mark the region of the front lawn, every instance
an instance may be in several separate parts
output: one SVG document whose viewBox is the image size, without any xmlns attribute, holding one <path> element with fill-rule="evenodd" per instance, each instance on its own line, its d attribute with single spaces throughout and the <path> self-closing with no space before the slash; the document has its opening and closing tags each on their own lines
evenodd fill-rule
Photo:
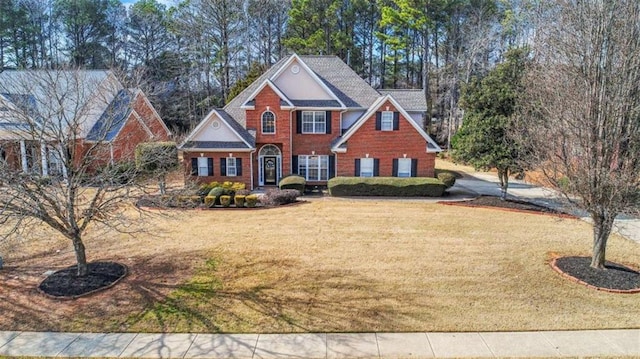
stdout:
<svg viewBox="0 0 640 359">
<path fill-rule="evenodd" d="M 58 301 L 41 296 L 35 289 L 45 271 L 73 265 L 73 253 L 66 240 L 43 234 L 40 241 L 13 242 L 11 251 L 5 254 L 5 269 L 0 271 L 0 330 L 198 332 L 457 331 L 551 330 L 640 327 L 638 295 L 609 294 L 567 281 L 549 267 L 548 262 L 554 255 L 589 255 L 591 226 L 578 220 L 486 209 L 431 204 L 420 201 L 322 198 L 297 206 L 258 211 L 169 211 L 174 215 L 155 219 L 147 227 L 152 231 L 134 238 L 124 235 L 95 237 L 87 242 L 89 260 L 117 261 L 128 266 L 130 274 L 109 291 L 73 301 Z M 607 255 L 611 261 L 639 267 L 640 245 L 612 236 Z"/>
</svg>

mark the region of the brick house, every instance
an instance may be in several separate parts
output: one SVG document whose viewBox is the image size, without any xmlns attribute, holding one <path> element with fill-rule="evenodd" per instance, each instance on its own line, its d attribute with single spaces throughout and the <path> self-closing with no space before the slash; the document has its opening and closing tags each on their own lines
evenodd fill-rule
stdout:
<svg viewBox="0 0 640 359">
<path fill-rule="evenodd" d="M 60 162 L 59 136 L 47 135 L 47 131 L 61 130 L 78 132 L 73 136 L 75 143 L 75 159 L 79 160 L 91 149 L 95 154 L 92 165 L 99 166 L 124 160 L 133 160 L 135 146 L 141 142 L 169 140 L 171 133 L 144 93 L 138 89 L 125 89 L 110 71 L 39 71 L 5 71 L 0 74 L 0 156 L 11 168 L 44 175 L 64 175 L 64 169 Z M 68 134 L 63 138 L 72 138 Z"/>
<path fill-rule="evenodd" d="M 423 129 L 423 116 L 427 108 L 422 90 L 375 90 L 360 77 L 347 65 L 336 56 L 299 56 L 295 54 L 279 61 L 230 102 L 222 109 L 214 109 L 203 119 L 180 146 L 183 154 L 186 175 L 197 182 L 224 181 L 238 181 L 246 183 L 249 188 L 277 185 L 280 178 L 289 174 L 298 174 L 306 178 L 308 184 L 324 185 L 333 176 L 365 176 L 432 177 L 434 173 L 435 156 L 441 149 Z"/>
</svg>

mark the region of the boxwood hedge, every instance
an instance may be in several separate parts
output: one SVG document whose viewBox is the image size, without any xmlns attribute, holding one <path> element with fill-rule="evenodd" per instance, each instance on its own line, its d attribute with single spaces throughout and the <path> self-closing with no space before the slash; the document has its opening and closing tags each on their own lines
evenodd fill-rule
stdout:
<svg viewBox="0 0 640 359">
<path fill-rule="evenodd" d="M 306 181 L 304 177 L 296 175 L 289 175 L 289 176 L 282 178 L 279 183 L 279 189 L 283 190 L 290 189 L 298 190 L 300 193 L 304 193 L 305 189 Z"/>
<path fill-rule="evenodd" d="M 442 181 L 434 178 L 420 177 L 403 178 L 391 177 L 370 177 L 366 178 L 358 177 L 336 177 L 329 180 L 328 185 L 329 192 L 333 196 L 384 196 L 407 197 L 438 197 L 442 196 L 446 188 Z"/>
</svg>

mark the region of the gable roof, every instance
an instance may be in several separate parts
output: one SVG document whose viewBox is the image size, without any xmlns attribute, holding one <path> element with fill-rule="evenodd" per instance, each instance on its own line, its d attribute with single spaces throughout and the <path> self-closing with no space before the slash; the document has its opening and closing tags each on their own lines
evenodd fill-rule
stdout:
<svg viewBox="0 0 640 359">
<path fill-rule="evenodd" d="M 393 96 L 388 94 L 378 98 L 371 106 L 347 131 L 344 135 L 332 143 L 332 151 L 339 152 L 343 151 L 347 148 L 345 146 L 349 138 L 355 134 L 362 125 L 371 118 L 376 111 L 386 102 L 389 101 L 400 113 L 405 120 L 412 125 L 417 132 L 424 138 L 427 143 L 426 150 L 428 152 L 440 152 L 442 150 L 437 144 L 418 124 L 411 120 L 410 116 L 407 112 Z"/>
<path fill-rule="evenodd" d="M 406 111 L 411 112 L 425 112 L 427 108 L 426 107 L 426 101 L 424 91 L 420 89 L 380 89 L 379 92 L 383 95 L 391 95 Z"/>
<path fill-rule="evenodd" d="M 132 110 L 132 103 L 133 97 L 129 90 L 123 89 L 118 92 L 114 98 L 104 111 L 98 120 L 90 130 L 86 137 L 86 140 L 91 141 L 105 141 L 110 142 L 115 138 L 123 127 Z"/>
<path fill-rule="evenodd" d="M 265 87 L 269 86 L 280 98 L 281 102 L 281 106 L 285 108 L 289 107 L 293 108 L 293 104 L 286 96 L 273 82 L 268 79 L 266 79 L 248 96 L 246 101 L 241 105 L 242 108 L 253 107 L 255 104 L 255 98 Z"/>
<path fill-rule="evenodd" d="M 342 107 L 362 109 L 368 109 L 376 100 L 381 95 L 337 56 L 299 56 L 294 54 L 278 61 L 226 105 L 223 109 L 242 126 L 246 125 L 246 115 L 242 106 L 248 103 L 264 87 L 267 80 L 271 81 L 293 61 L 298 60 L 300 64 L 307 68 L 314 77 L 336 97 L 336 101 L 331 103 L 327 100 L 316 103 L 307 100 L 289 101 L 296 107 L 325 107 L 338 108 Z"/>
<path fill-rule="evenodd" d="M 251 150 L 255 149 L 255 138 L 242 126 L 237 122 L 225 111 L 221 109 L 212 109 L 209 113 L 196 127 L 179 147 L 181 149 L 187 149 L 216 150 L 239 149 Z M 214 118 L 220 119 L 237 137 L 237 141 L 197 141 L 193 138 Z"/>
</svg>

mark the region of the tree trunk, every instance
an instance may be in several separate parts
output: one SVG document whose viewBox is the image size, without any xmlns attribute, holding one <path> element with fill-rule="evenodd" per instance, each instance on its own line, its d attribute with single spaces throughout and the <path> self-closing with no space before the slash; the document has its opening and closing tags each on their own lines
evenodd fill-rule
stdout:
<svg viewBox="0 0 640 359">
<path fill-rule="evenodd" d="M 88 269 L 85 250 L 85 247 L 79 235 L 76 235 L 72 240 L 76 257 L 77 265 L 77 276 L 81 277 L 88 275 Z"/>
<path fill-rule="evenodd" d="M 501 190 L 501 200 L 506 200 L 509 182 L 509 169 L 507 168 L 505 169 L 498 169 L 498 174 Z"/>
<path fill-rule="evenodd" d="M 593 233 L 594 237 L 591 266 L 592 268 L 601 269 L 605 269 L 605 258 L 607 241 L 611 232 L 614 220 L 616 215 L 605 211 L 603 211 L 590 213 L 594 224 Z"/>
</svg>

